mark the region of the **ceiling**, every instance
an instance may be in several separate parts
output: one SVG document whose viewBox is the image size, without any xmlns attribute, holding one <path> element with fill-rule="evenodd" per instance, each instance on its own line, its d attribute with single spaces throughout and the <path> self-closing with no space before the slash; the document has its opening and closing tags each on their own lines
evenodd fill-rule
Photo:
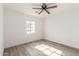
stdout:
<svg viewBox="0 0 79 59">
<path fill-rule="evenodd" d="M 6 8 L 14 10 L 20 12 L 30 15 L 36 16 L 39 17 L 45 17 L 51 14 L 47 14 L 46 12 L 43 12 L 43 13 L 39 15 L 38 13 L 41 11 L 33 9 L 31 8 L 36 7 L 40 7 L 40 4 L 42 3 L 5 3 L 4 6 Z M 53 14 L 67 10 L 78 9 L 79 9 L 79 4 L 77 3 L 57 3 L 58 7 L 54 9 L 49 9 L 50 13 Z M 36 6 L 37 5 L 39 6 Z"/>
</svg>

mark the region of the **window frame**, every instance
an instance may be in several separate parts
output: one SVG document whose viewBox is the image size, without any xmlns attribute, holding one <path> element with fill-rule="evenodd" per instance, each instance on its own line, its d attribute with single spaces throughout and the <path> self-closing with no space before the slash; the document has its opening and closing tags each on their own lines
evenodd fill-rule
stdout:
<svg viewBox="0 0 79 59">
<path fill-rule="evenodd" d="M 32 20 L 33 21 L 29 20 L 27 21 L 26 22 L 26 33 L 29 34 L 35 33 L 35 26 L 36 28 L 35 24 L 36 22 Z"/>
</svg>

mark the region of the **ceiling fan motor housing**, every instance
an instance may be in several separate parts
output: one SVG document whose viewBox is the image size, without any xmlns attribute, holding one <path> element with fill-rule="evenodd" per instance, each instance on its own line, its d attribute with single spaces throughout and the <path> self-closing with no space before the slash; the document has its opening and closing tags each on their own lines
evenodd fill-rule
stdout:
<svg viewBox="0 0 79 59">
<path fill-rule="evenodd" d="M 47 6 L 44 2 L 42 5 L 43 10 L 44 9 L 48 8 L 47 7 Z"/>
</svg>

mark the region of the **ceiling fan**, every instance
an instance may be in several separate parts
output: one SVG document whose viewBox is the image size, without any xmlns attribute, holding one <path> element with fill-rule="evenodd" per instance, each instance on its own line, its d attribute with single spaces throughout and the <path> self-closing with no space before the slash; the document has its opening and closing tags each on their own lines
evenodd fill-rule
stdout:
<svg viewBox="0 0 79 59">
<path fill-rule="evenodd" d="M 32 8 L 34 9 L 38 9 L 42 10 L 38 13 L 40 14 L 44 11 L 45 11 L 49 14 L 51 13 L 47 10 L 53 8 L 57 8 L 57 5 L 49 6 L 49 4 L 43 3 L 39 6 L 41 6 L 41 8 Z M 54 4 L 54 3 L 53 2 L 53 4 Z"/>
</svg>

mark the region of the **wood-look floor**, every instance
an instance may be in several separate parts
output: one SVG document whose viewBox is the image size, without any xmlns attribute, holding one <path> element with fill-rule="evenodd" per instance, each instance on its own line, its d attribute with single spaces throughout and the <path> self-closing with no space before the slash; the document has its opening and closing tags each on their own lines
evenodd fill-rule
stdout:
<svg viewBox="0 0 79 59">
<path fill-rule="evenodd" d="M 16 46 L 15 47 L 7 48 L 4 50 L 4 56 L 79 56 L 79 50 L 65 46 L 57 43 L 46 40 L 38 40 L 36 41 L 35 41 L 28 43 Z"/>
</svg>

